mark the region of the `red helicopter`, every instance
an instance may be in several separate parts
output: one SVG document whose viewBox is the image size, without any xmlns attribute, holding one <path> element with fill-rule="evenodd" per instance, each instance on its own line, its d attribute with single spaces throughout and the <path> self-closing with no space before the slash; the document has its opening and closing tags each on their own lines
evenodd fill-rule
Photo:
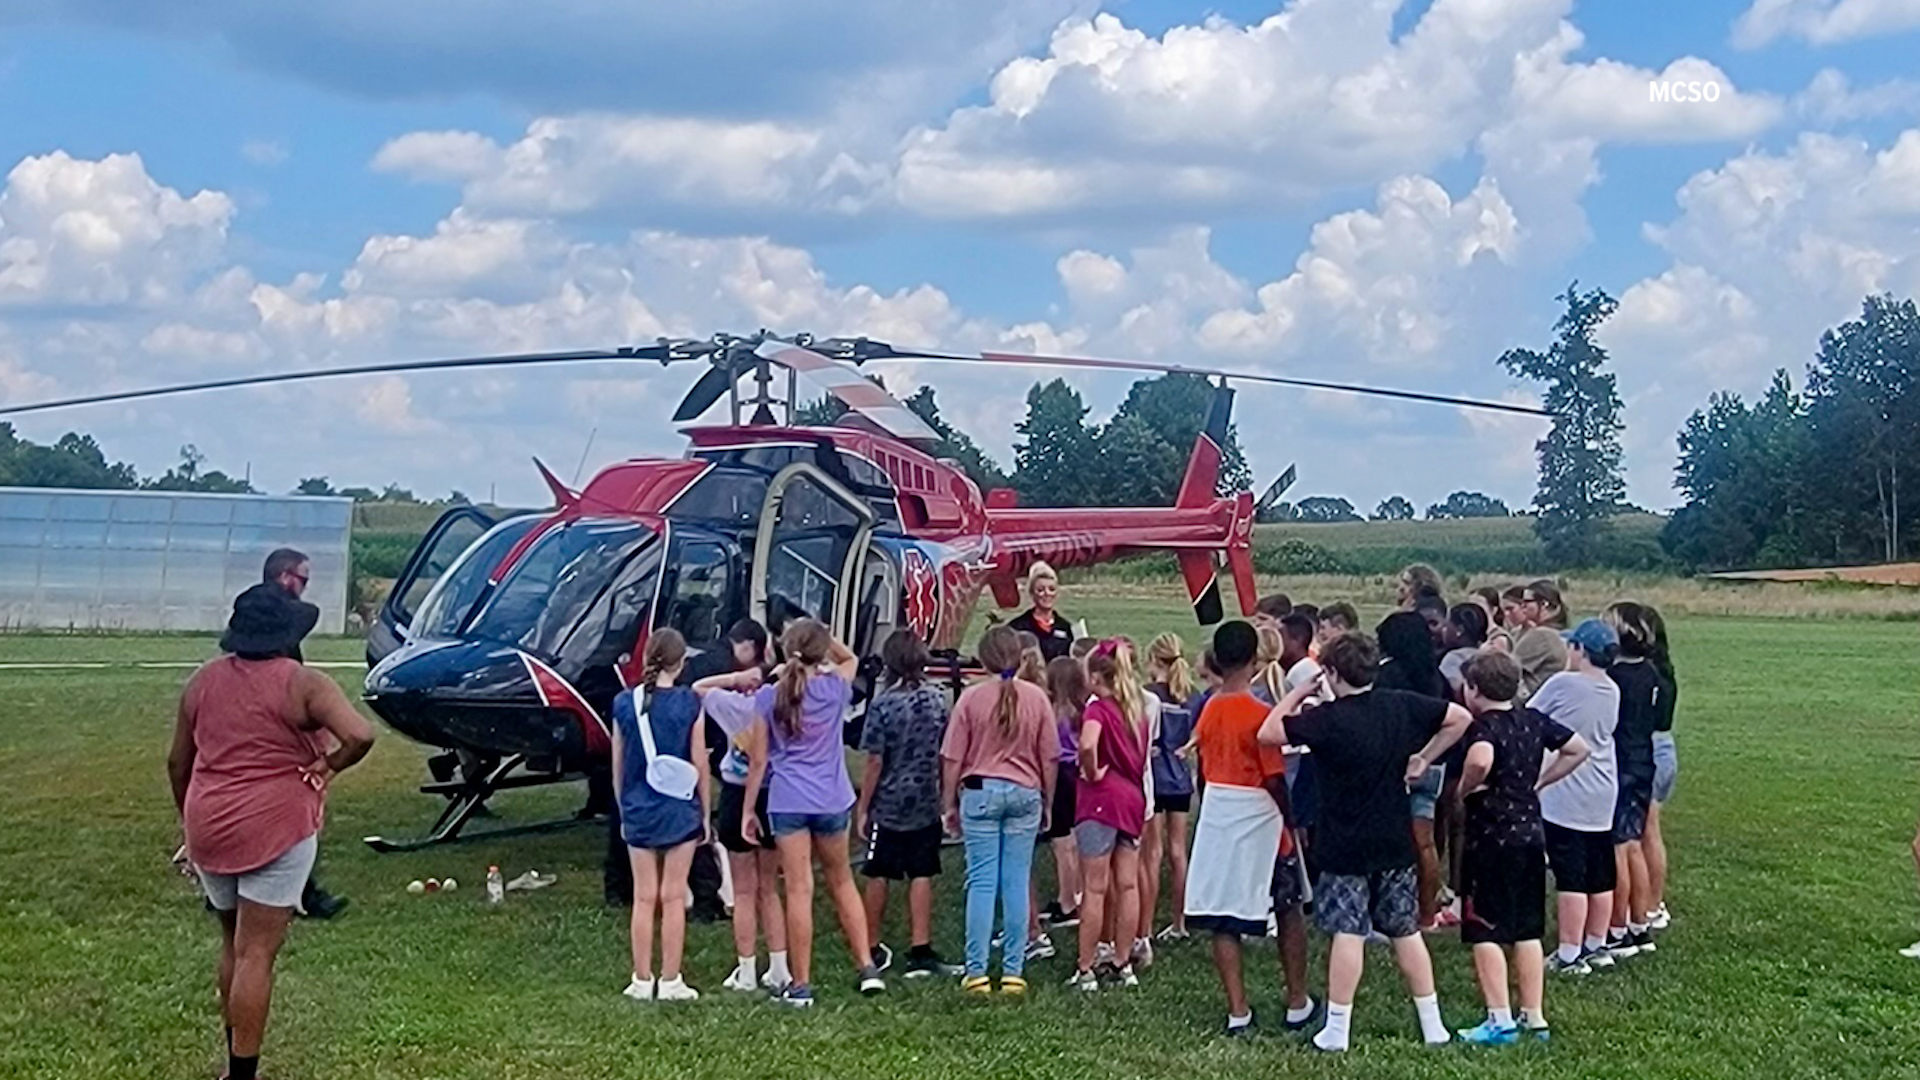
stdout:
<svg viewBox="0 0 1920 1080">
<path fill-rule="evenodd" d="M 924 638 L 958 680 L 961 639 L 983 590 L 1004 608 L 1019 604 L 1019 581 L 1037 559 L 1065 569 L 1158 549 L 1173 551 L 1201 624 L 1224 617 L 1217 572 L 1224 561 L 1244 615 L 1256 604 L 1251 542 L 1257 504 L 1251 492 L 1216 494 L 1234 395 L 1229 379 L 1535 414 L 1528 406 L 1366 386 L 1133 361 L 1017 354 L 904 351 L 864 338 L 784 338 L 763 332 L 618 349 L 421 361 L 262 375 L 0 408 L 0 415 L 196 391 L 348 375 L 595 362 L 707 363 L 708 367 L 678 407 L 675 423 L 694 421 L 725 397 L 729 423 L 683 429 L 692 445 L 681 460 L 639 459 L 608 466 L 577 492 L 536 463 L 556 502 L 552 511 L 497 518 L 475 507 L 458 507 L 441 516 L 411 556 L 368 634 L 365 700 L 399 734 L 446 751 L 428 762 L 434 777 L 421 791 L 447 799 L 443 814 L 421 840 L 366 839 L 378 851 L 404 850 L 455 840 L 491 797 L 502 791 L 578 779 L 604 771 L 611 748 L 608 720 L 613 697 L 639 679 L 646 635 L 660 626 L 678 629 L 695 652 L 718 648 L 734 620 L 755 617 L 775 635 L 796 616 L 820 619 L 869 663 L 856 702 L 869 690 L 881 642 L 898 627 Z M 1022 508 L 1012 490 L 981 491 L 957 463 L 931 456 L 939 435 L 858 368 L 898 359 L 1183 373 L 1218 381 L 1171 508 Z M 848 409 L 832 427 L 792 427 L 800 375 L 818 384 Z M 579 818 L 490 830 L 496 836 L 561 828 Z"/>
</svg>

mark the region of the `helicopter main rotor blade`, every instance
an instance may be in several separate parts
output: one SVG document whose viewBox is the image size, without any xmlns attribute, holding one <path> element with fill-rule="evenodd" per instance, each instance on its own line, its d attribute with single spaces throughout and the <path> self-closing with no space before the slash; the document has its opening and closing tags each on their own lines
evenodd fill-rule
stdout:
<svg viewBox="0 0 1920 1080">
<path fill-rule="evenodd" d="M 676 353 L 676 345 L 662 344 L 653 346 L 559 352 L 451 358 L 419 361 L 404 361 L 256 375 L 90 395 L 18 405 L 0 405 L 0 416 L 14 415 L 215 390 L 362 375 L 597 362 L 656 361 L 663 364 L 699 358 Z"/>
<path fill-rule="evenodd" d="M 729 359 L 721 358 L 705 371 L 684 396 L 672 418 L 676 424 L 696 419 L 724 396 L 743 372 Z"/>
<path fill-rule="evenodd" d="M 900 350 L 870 341 L 863 350 L 862 361 L 924 360 L 1133 371 L 1188 375 L 1382 397 L 1535 416 L 1552 416 L 1551 411 L 1532 405 L 1355 384 L 1193 366 L 1117 359 L 990 352 L 967 354 Z"/>
</svg>

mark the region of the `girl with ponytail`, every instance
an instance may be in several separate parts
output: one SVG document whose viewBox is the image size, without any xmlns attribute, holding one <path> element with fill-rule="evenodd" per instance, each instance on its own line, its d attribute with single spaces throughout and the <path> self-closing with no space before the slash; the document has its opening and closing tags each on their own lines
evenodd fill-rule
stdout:
<svg viewBox="0 0 1920 1080">
<path fill-rule="evenodd" d="M 1033 851 L 1051 806 L 1060 749 L 1053 708 L 1045 690 L 1018 677 L 1023 656 L 1017 632 L 1004 626 L 990 629 L 979 642 L 978 657 L 985 670 L 984 679 L 963 691 L 954 707 L 942 745 L 943 795 L 949 830 L 963 833 L 967 858 L 966 934 L 964 991 L 973 995 L 993 992 L 988 970 L 996 904 L 1000 907 L 1004 940 L 1000 993 L 1022 995 L 1028 987 L 1024 977 L 1030 917 L 1030 876 Z"/>
<path fill-rule="evenodd" d="M 1172 914 L 1170 925 L 1159 935 L 1162 941 L 1187 938 L 1184 915 L 1186 878 L 1188 871 L 1188 825 L 1194 788 L 1191 770 L 1178 751 L 1191 739 L 1201 691 L 1185 652 L 1184 641 L 1175 633 L 1164 633 L 1150 643 L 1146 659 L 1150 682 L 1146 690 L 1161 701 L 1159 729 L 1152 742 L 1151 771 L 1154 813 L 1142 844 L 1142 914 L 1139 937 L 1151 935 L 1159 897 L 1163 854 L 1171 864 Z"/>
<path fill-rule="evenodd" d="M 877 995 L 886 989 L 872 946 L 862 898 L 850 867 L 849 834 L 855 796 L 846 765 L 843 735 L 858 658 L 821 623 L 805 618 L 789 622 L 780 639 L 784 660 L 772 683 L 751 694 L 756 717 L 747 737 L 750 762 L 743 805 L 754 806 L 764 784 L 768 790 L 767 809 L 785 884 L 787 939 L 792 983 L 778 996 L 781 1003 L 800 1008 L 812 1006 L 811 966 L 813 937 L 814 864 L 817 859 L 857 970 L 860 993 Z M 755 815 L 745 815 L 741 832 L 748 844 L 760 841 L 760 824 Z M 709 695 L 739 695 L 735 689 L 710 689 Z"/>
<path fill-rule="evenodd" d="M 1118 957 L 1102 939 L 1109 904 L 1115 907 L 1114 927 L 1130 930 L 1139 924 L 1140 893 L 1138 846 L 1147 815 L 1145 776 L 1150 731 L 1144 695 L 1134 678 L 1124 644 L 1112 639 L 1094 650 L 1086 662 L 1093 699 L 1082 718 L 1075 833 L 1080 855 L 1083 886 L 1078 966 L 1072 985 L 1086 992 L 1100 989 L 1095 964 L 1114 963 L 1122 987 L 1139 984 L 1131 959 Z"/>
<path fill-rule="evenodd" d="M 692 690 L 674 685 L 685 665 L 687 649 L 683 636 L 669 627 L 654 631 L 647 640 L 641 686 L 618 694 L 613 706 L 613 772 L 620 824 L 631 864 L 634 893 L 631 918 L 632 978 L 624 994 L 634 1000 L 689 1001 L 700 996 L 681 977 L 689 874 L 696 846 L 706 840 L 710 808 L 710 779 L 707 769 L 694 766 L 707 760 L 701 705 Z M 656 980 L 652 963 L 656 910 L 661 947 L 660 977 Z M 678 786 L 691 773 L 692 783 Z"/>
</svg>

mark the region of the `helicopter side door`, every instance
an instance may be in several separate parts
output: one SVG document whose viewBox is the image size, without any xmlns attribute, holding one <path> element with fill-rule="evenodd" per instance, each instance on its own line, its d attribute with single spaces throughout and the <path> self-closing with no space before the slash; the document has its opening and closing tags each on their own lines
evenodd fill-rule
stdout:
<svg viewBox="0 0 1920 1080">
<path fill-rule="evenodd" d="M 449 510 L 436 520 L 409 558 L 388 594 L 367 635 L 367 657 L 370 668 L 408 640 L 409 630 L 420 605 L 432 588 L 466 550 L 496 524 L 495 518 L 471 506 L 461 506 Z"/>
<path fill-rule="evenodd" d="M 867 552 L 875 517 L 867 503 L 811 463 L 800 462 L 784 467 L 770 482 L 760 518 L 751 577 L 752 614 L 777 638 L 786 624 L 796 618 L 813 618 L 827 624 L 842 642 L 852 638 L 857 576 Z"/>
</svg>

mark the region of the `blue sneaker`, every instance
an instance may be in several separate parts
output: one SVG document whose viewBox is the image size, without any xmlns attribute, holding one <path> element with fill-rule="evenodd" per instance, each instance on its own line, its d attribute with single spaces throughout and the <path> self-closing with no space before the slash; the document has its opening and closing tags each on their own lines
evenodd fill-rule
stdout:
<svg viewBox="0 0 1920 1080">
<path fill-rule="evenodd" d="M 810 1008 L 814 1003 L 814 997 L 809 985 L 803 984 L 792 984 L 785 988 L 775 999 L 780 1004 L 794 1008 Z"/>
<path fill-rule="evenodd" d="M 1546 1027 L 1524 1029 L 1524 1034 L 1528 1037 L 1535 1041 L 1543 1043 L 1550 1042 L 1550 1028 Z"/>
<path fill-rule="evenodd" d="M 1495 1026 L 1490 1019 L 1472 1028 L 1458 1030 L 1458 1038 L 1469 1045 L 1498 1046 L 1510 1045 L 1517 1041 L 1519 1033 L 1517 1026 Z"/>
</svg>

